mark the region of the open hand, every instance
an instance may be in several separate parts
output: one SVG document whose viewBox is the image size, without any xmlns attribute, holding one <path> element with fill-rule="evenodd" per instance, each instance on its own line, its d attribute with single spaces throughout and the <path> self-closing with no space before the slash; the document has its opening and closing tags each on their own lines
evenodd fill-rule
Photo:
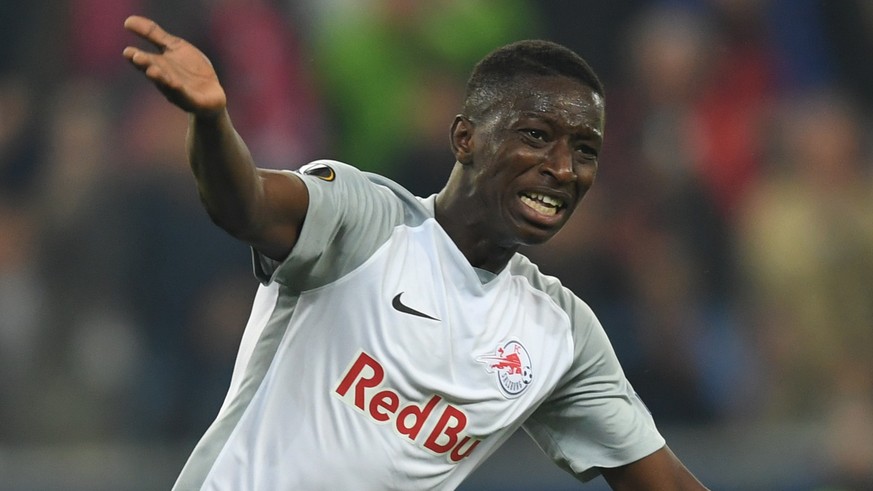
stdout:
<svg viewBox="0 0 873 491">
<path fill-rule="evenodd" d="M 183 39 L 169 34 L 153 21 L 142 16 L 129 16 L 124 23 L 123 27 L 153 44 L 159 51 L 155 53 L 129 46 L 124 49 L 123 55 L 152 81 L 168 100 L 185 111 L 200 116 L 213 116 L 222 112 L 226 106 L 226 96 L 211 62 L 200 50 Z"/>
</svg>

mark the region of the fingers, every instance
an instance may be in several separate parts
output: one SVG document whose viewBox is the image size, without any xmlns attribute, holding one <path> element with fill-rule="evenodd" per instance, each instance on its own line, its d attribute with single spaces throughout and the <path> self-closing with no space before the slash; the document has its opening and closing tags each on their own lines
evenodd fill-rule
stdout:
<svg viewBox="0 0 873 491">
<path fill-rule="evenodd" d="M 140 70 L 145 70 L 153 62 L 152 55 L 137 48 L 128 46 L 123 51 L 123 56 L 132 64 Z"/>
<path fill-rule="evenodd" d="M 124 23 L 125 28 L 144 39 L 150 42 L 159 49 L 164 50 L 179 39 L 166 32 L 156 23 L 150 19 L 140 16 L 133 15 L 127 18 Z"/>
<path fill-rule="evenodd" d="M 122 54 L 129 62 L 153 81 L 163 85 L 170 85 L 170 75 L 160 67 L 160 54 L 152 53 L 129 45 L 124 49 Z M 152 20 L 141 16 L 129 16 L 124 23 L 124 27 L 128 30 L 147 40 L 164 52 L 169 44 L 176 42 L 180 39 L 169 34 L 165 31 Z"/>
<path fill-rule="evenodd" d="M 124 57 L 139 70 L 144 73 L 146 77 L 162 86 L 174 89 L 177 87 L 169 73 L 163 69 L 158 61 L 158 55 L 146 52 L 133 47 L 126 47 L 123 52 Z"/>
</svg>

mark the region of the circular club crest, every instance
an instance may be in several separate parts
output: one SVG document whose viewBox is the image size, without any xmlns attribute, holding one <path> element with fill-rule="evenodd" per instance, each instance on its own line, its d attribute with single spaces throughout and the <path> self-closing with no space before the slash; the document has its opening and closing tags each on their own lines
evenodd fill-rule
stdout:
<svg viewBox="0 0 873 491">
<path fill-rule="evenodd" d="M 518 340 L 510 340 L 500 346 L 491 354 L 480 356 L 475 360 L 486 365 L 486 370 L 490 373 L 495 373 L 500 387 L 504 395 L 511 398 L 519 396 L 529 385 L 532 380 L 532 367 L 529 355 L 523 345 Z"/>
</svg>

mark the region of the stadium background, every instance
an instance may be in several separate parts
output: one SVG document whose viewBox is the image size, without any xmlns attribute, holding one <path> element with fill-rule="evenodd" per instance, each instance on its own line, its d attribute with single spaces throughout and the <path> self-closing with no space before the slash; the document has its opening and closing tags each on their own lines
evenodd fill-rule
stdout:
<svg viewBox="0 0 873 491">
<path fill-rule="evenodd" d="M 294 168 L 313 158 L 332 157 L 392 176 L 419 193 L 435 192 L 451 165 L 446 136 L 466 73 L 477 58 L 501 43 L 525 37 L 551 38 L 579 50 L 600 73 L 607 87 L 607 138 L 598 182 L 572 223 L 550 245 L 529 252 L 547 272 L 555 273 L 595 308 L 611 337 L 627 372 L 679 456 L 715 490 L 873 490 L 873 180 L 870 149 L 873 109 L 873 3 L 863 0 L 629 0 L 617 1 L 359 0 L 40 0 L 0 3 L 0 490 L 168 490 L 194 442 L 215 414 L 226 388 L 235 350 L 255 287 L 247 251 L 210 224 L 197 199 L 183 156 L 186 116 L 168 104 L 121 58 L 122 47 L 135 41 L 120 26 L 127 13 L 145 13 L 202 48 L 214 60 L 228 91 L 232 116 L 261 166 Z M 461 489 L 577 489 L 575 482 L 545 460 L 523 435 L 518 435 Z M 602 479 L 582 489 L 603 489 Z"/>
</svg>

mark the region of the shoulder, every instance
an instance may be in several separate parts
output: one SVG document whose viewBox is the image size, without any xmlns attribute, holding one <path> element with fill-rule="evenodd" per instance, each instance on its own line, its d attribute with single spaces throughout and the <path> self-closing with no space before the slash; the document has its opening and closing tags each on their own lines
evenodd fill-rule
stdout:
<svg viewBox="0 0 873 491">
<path fill-rule="evenodd" d="M 361 170 L 350 164 L 333 160 L 324 159 L 314 161 L 303 166 L 294 172 L 302 178 L 309 188 L 318 187 L 322 190 L 336 194 L 338 198 L 357 201 L 364 196 L 396 206 L 403 209 L 406 223 L 414 222 L 419 223 L 425 219 L 433 216 L 433 211 L 424 206 L 423 201 L 397 182 L 385 176 Z"/>
<path fill-rule="evenodd" d="M 306 186 L 309 196 L 308 209 L 296 244 L 283 262 L 276 262 L 256 254 L 255 265 L 257 277 L 265 284 L 275 280 L 298 291 L 316 288 L 342 277 L 361 265 L 390 238 L 396 227 L 424 221 L 428 213 L 420 201 L 401 186 L 384 177 L 362 171 L 348 164 L 332 160 L 316 160 L 293 171 L 286 171 L 298 177 Z"/>
<path fill-rule="evenodd" d="M 334 160 L 326 159 L 319 159 L 303 165 L 296 170 L 290 171 L 299 176 L 305 181 L 316 183 L 328 183 L 320 185 L 335 185 L 339 186 L 356 185 L 361 185 L 368 182 L 367 173 L 350 164 Z"/>
<path fill-rule="evenodd" d="M 518 253 L 513 256 L 508 266 L 511 275 L 523 278 L 532 290 L 538 291 L 547 296 L 555 303 L 556 307 L 562 310 L 567 314 L 574 325 L 581 323 L 586 324 L 594 320 L 594 314 L 589 305 L 569 289 L 564 286 L 558 278 L 542 273 L 537 265 L 522 254 Z"/>
</svg>

